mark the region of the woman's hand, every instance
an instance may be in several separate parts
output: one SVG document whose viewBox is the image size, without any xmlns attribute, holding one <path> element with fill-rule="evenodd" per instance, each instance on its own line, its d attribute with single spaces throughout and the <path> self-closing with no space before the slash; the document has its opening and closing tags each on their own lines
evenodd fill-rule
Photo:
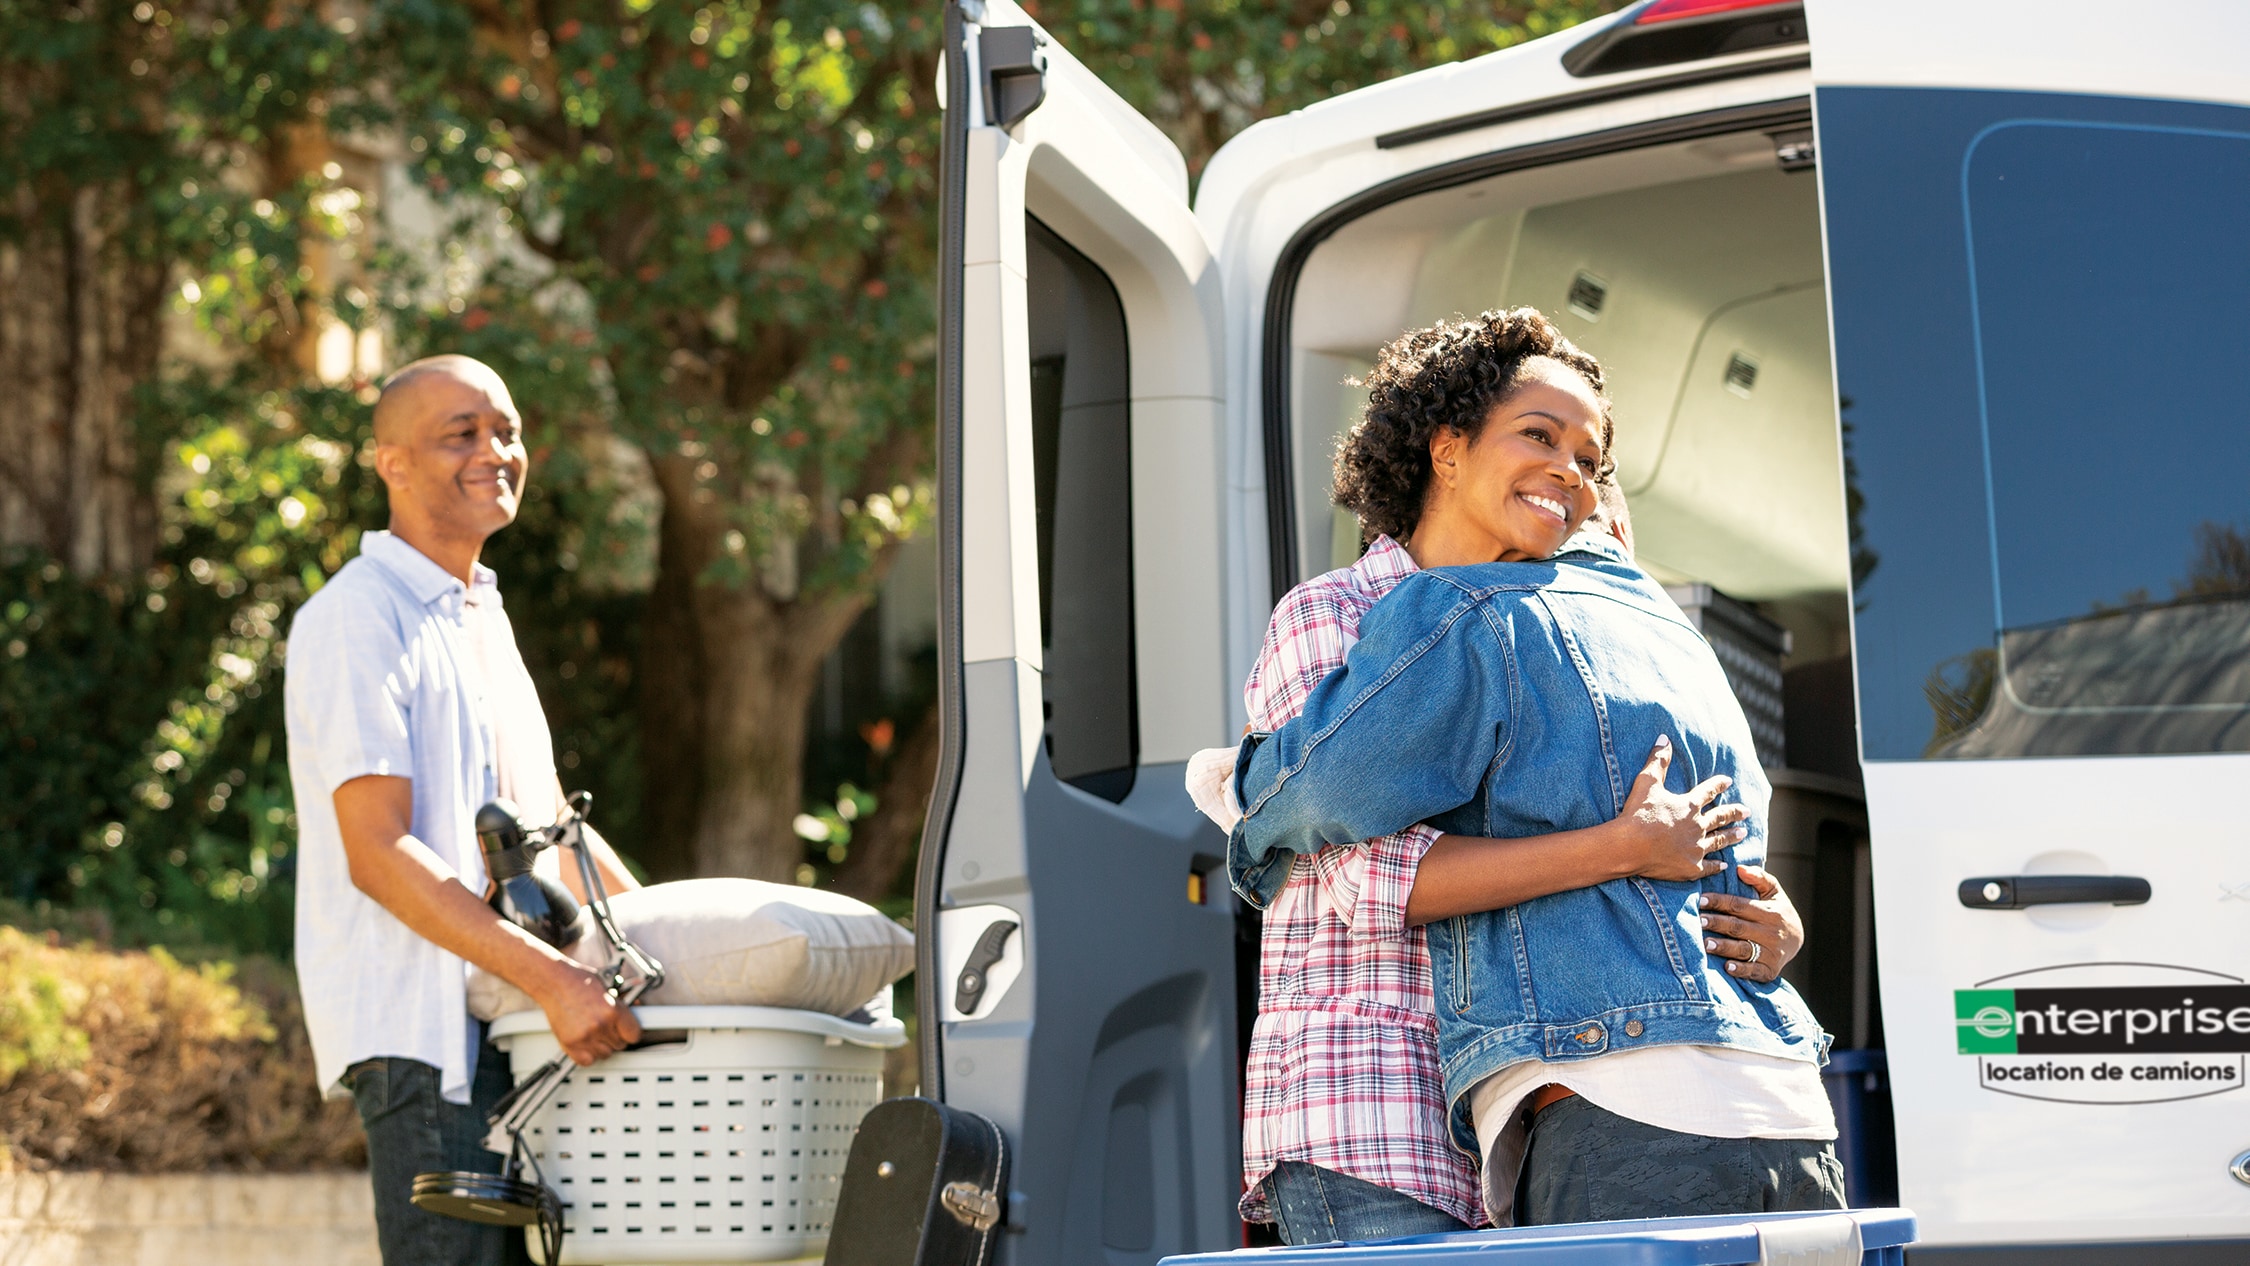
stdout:
<svg viewBox="0 0 2250 1266">
<path fill-rule="evenodd" d="M 1804 946 L 1803 925 L 1790 899 L 1773 877 L 1758 866 L 1739 865 L 1736 872 L 1758 895 L 1757 901 L 1727 894 L 1704 894 L 1700 899 L 1707 952 L 1726 961 L 1727 973 L 1752 982 L 1772 982 Z"/>
<path fill-rule="evenodd" d="M 1746 837 L 1748 810 L 1738 803 L 1710 809 L 1710 803 L 1732 786 L 1730 777 L 1714 775 L 1683 795 L 1668 792 L 1664 784 L 1674 749 L 1668 737 L 1659 738 L 1635 783 L 1623 811 L 1606 828 L 1612 833 L 1620 875 L 1680 882 L 1694 881 L 1723 871 L 1724 863 L 1707 855 L 1738 843 Z"/>
</svg>

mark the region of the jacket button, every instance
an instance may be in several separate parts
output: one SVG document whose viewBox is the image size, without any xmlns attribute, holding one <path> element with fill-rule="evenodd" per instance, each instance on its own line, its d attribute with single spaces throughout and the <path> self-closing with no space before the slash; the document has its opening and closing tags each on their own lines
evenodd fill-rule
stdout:
<svg viewBox="0 0 2250 1266">
<path fill-rule="evenodd" d="M 1643 1034 L 1644 1028 L 1642 1022 L 1635 1020 L 1629 1020 L 1625 1026 L 1625 1032 L 1628 1037 L 1637 1038 Z"/>
<path fill-rule="evenodd" d="M 1606 1036 L 1603 1026 L 1597 1023 L 1592 1025 L 1586 1030 L 1575 1036 L 1582 1044 L 1591 1045 L 1599 1042 Z"/>
</svg>

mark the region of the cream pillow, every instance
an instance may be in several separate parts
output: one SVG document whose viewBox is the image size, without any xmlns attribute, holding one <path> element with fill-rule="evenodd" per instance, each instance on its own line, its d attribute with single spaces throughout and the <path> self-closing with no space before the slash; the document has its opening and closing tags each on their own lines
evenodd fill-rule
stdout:
<svg viewBox="0 0 2250 1266">
<path fill-rule="evenodd" d="M 666 983 L 640 1000 L 643 1005 L 764 1005 L 847 1015 L 867 1005 L 870 998 L 910 971 L 914 963 L 913 934 L 867 904 L 844 895 L 803 887 L 733 877 L 668 882 L 611 896 L 610 909 L 621 932 L 665 966 Z M 469 1010 L 483 1021 L 538 1006 L 530 997 L 506 981 L 471 964 L 468 977 Z M 610 947 L 588 919 L 589 932 L 564 952 L 590 966 L 605 966 Z"/>
</svg>

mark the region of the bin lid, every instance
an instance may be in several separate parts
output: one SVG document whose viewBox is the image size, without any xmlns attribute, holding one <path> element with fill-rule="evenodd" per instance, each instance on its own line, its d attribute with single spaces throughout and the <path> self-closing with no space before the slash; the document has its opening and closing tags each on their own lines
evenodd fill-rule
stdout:
<svg viewBox="0 0 2250 1266">
<path fill-rule="evenodd" d="M 886 1049 L 902 1046 L 907 1039 L 902 1021 L 892 1018 L 870 1023 L 855 1022 L 821 1012 L 760 1006 L 648 1006 L 631 1008 L 644 1030 L 693 1029 L 716 1030 L 781 1030 L 835 1038 L 857 1045 Z M 497 1043 L 522 1034 L 549 1031 L 544 1013 L 535 1009 L 503 1015 L 491 1021 L 488 1036 Z"/>
<path fill-rule="evenodd" d="M 1365 1243 L 1251 1249 L 1164 1257 L 1158 1266 L 1479 1266 L 1486 1261 L 1514 1266 L 1806 1266 L 1857 1260 L 1839 1253 L 1855 1228 L 1861 1252 L 1912 1243 L 1916 1224 L 1910 1211 L 1892 1208 L 1823 1213 L 1788 1213 L 1676 1218 L 1498 1229 Z"/>
</svg>

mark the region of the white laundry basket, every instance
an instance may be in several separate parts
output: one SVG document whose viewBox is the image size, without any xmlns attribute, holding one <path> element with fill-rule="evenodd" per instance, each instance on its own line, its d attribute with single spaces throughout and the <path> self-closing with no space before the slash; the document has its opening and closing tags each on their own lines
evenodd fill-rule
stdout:
<svg viewBox="0 0 2250 1266">
<path fill-rule="evenodd" d="M 566 1203 L 563 1264 L 756 1262 L 792 1259 L 818 1253 L 824 1247 L 850 1145 L 862 1116 L 880 1100 L 883 1051 L 905 1043 L 904 1026 L 894 1018 L 863 1024 L 817 1013 L 771 1007 L 636 1007 L 646 1044 L 574 1071 L 524 1134 L 546 1182 Z M 559 1050 L 542 1014 L 532 1010 L 493 1020 L 489 1033 L 521 1080 Z"/>
</svg>

